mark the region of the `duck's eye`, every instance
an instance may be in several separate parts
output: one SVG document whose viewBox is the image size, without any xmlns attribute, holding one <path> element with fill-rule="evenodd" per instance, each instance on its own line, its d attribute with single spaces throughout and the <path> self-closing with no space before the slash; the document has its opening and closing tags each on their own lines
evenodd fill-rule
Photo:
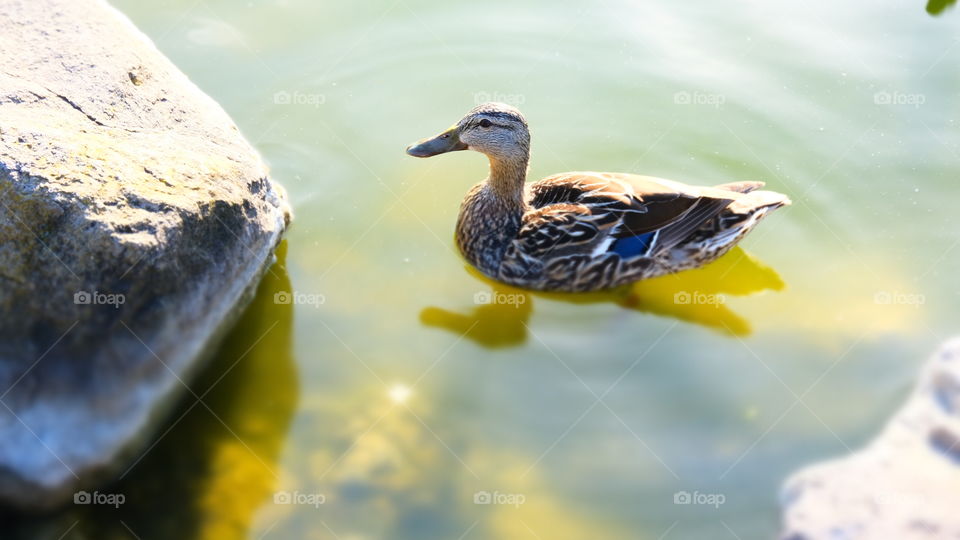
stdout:
<svg viewBox="0 0 960 540">
<path fill-rule="evenodd" d="M 492 126 L 492 122 L 490 120 L 486 119 L 482 119 L 479 123 L 480 126 L 484 128 L 488 128 L 488 127 Z"/>
</svg>

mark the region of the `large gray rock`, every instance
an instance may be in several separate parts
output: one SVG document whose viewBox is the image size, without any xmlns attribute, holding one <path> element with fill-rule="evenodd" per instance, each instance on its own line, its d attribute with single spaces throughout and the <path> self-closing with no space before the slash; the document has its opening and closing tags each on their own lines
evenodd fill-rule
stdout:
<svg viewBox="0 0 960 540">
<path fill-rule="evenodd" d="M 249 298 L 290 217 L 283 191 L 268 179 L 264 164 L 223 110 L 179 72 L 125 17 L 99 0 L 0 0 L 0 502 L 28 508 L 46 508 L 69 500 L 76 489 L 91 487 L 139 456 L 173 399 L 183 394 L 204 353 Z"/>
<path fill-rule="evenodd" d="M 945 344 L 927 365 L 913 394 L 876 439 L 865 448 L 846 458 L 813 466 L 801 471 L 788 480 L 783 491 L 784 519 L 783 538 L 793 540 L 809 539 L 862 540 L 960 539 L 960 337 Z"/>
</svg>

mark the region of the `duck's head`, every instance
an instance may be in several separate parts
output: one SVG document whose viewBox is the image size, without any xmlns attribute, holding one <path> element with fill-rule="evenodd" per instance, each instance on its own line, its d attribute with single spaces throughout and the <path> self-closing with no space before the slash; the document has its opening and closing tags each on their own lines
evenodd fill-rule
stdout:
<svg viewBox="0 0 960 540">
<path fill-rule="evenodd" d="M 529 155 L 530 136 L 526 120 L 517 108 L 503 103 L 484 103 L 471 110 L 453 126 L 435 137 L 422 140 L 407 148 L 407 154 L 417 157 L 429 157 L 452 151 L 465 150 L 474 150 L 484 154 L 496 161 L 526 161 Z"/>
</svg>

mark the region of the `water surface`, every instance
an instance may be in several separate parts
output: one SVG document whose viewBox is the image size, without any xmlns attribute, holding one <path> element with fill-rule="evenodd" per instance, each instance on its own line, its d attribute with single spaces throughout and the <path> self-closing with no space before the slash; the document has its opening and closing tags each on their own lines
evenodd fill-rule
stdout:
<svg viewBox="0 0 960 540">
<path fill-rule="evenodd" d="M 199 387 L 228 372 L 203 405 L 184 404 L 181 419 L 114 489 L 131 494 L 124 508 L 71 514 L 61 524 L 100 537 L 422 539 L 445 538 L 766 538 L 778 531 L 778 485 L 797 467 L 862 447 L 903 400 L 924 357 L 960 324 L 956 278 L 960 270 L 960 233 L 956 227 L 960 37 L 956 8 L 901 2 L 689 2 L 652 5 L 612 0 L 570 5 L 543 1 L 466 3 L 408 0 L 364 2 L 182 0 L 148 3 L 115 1 L 198 85 L 221 103 L 271 165 L 274 177 L 287 187 L 296 215 L 281 263 Z M 532 125 L 534 179 L 565 170 L 622 170 L 700 184 L 761 179 L 796 202 L 772 216 L 732 254 L 706 270 L 589 298 L 532 295 L 492 284 L 466 269 L 451 239 L 458 206 L 467 189 L 486 175 L 484 157 L 465 152 L 418 161 L 403 154 L 406 144 L 450 125 L 477 102 L 491 98 L 520 105 Z M 724 496 L 717 506 L 675 504 L 679 492 Z M 716 302 L 677 302 L 677 293 Z M 293 303 L 277 303 L 274 295 L 290 292 Z"/>
</svg>

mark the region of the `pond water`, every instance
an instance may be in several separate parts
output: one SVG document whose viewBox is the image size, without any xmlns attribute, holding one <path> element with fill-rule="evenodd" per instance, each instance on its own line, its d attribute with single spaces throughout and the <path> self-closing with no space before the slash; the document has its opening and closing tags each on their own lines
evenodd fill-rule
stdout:
<svg viewBox="0 0 960 540">
<path fill-rule="evenodd" d="M 960 273 L 960 231 L 957 226 L 960 88 L 960 21 L 955 6 L 934 17 L 921 2 L 688 2 L 651 5 L 613 0 L 569 5 L 546 1 L 465 3 L 410 0 L 362 2 L 183 0 L 158 2 L 114 1 L 183 70 L 231 114 L 289 192 L 296 219 L 258 297 L 195 388 L 206 406 L 188 400 L 171 420 L 172 427 L 110 490 L 127 495 L 123 507 L 72 510 L 37 527 L 52 537 L 136 538 L 480 539 L 485 538 L 770 538 L 778 532 L 778 486 L 796 468 L 860 448 L 905 398 L 925 357 L 960 325 L 956 276 Z M 511 102 L 525 111 L 533 133 L 532 179 L 572 169 L 643 173 L 701 185 L 760 179 L 795 202 L 771 216 L 730 255 L 701 271 L 662 278 L 625 291 L 583 297 L 532 295 L 492 284 L 466 268 L 451 239 L 458 206 L 467 189 L 486 175 L 486 159 L 467 151 L 420 161 L 403 154 L 408 143 L 443 129 L 485 99 Z M 682 504 L 685 491 L 702 504 Z"/>
</svg>

